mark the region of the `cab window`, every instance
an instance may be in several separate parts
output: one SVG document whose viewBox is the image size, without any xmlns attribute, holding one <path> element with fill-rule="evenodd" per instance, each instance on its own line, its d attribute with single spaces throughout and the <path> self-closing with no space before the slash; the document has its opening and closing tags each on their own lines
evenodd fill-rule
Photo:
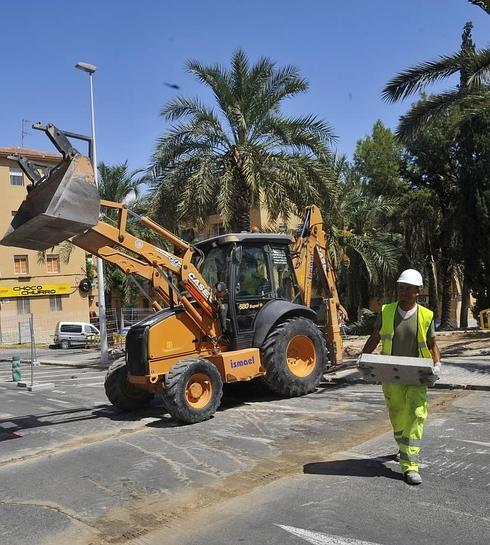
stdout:
<svg viewBox="0 0 490 545">
<path fill-rule="evenodd" d="M 229 247 L 217 247 L 211 249 L 207 254 L 203 262 L 200 270 L 201 274 L 211 288 L 215 288 L 217 283 L 220 282 L 228 283 L 228 263 L 227 259 L 229 251 Z"/>
<path fill-rule="evenodd" d="M 271 297 L 272 295 L 271 281 L 265 252 L 263 246 L 258 247 L 250 246 L 243 246 L 242 258 L 238 270 L 238 280 L 236 288 L 237 292 L 237 299 L 261 299 Z"/>
<path fill-rule="evenodd" d="M 277 298 L 300 303 L 299 296 L 299 291 L 297 286 L 293 269 L 289 254 L 285 248 L 275 247 L 271 247 L 271 254 L 272 276 Z"/>
</svg>

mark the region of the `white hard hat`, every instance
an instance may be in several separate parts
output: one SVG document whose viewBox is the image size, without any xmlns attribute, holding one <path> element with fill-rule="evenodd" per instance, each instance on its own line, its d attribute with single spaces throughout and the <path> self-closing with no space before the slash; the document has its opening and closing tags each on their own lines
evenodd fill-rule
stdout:
<svg viewBox="0 0 490 545">
<path fill-rule="evenodd" d="M 422 276 L 417 270 L 411 269 L 407 269 L 402 272 L 398 278 L 397 283 L 404 283 L 420 287 L 424 286 L 423 285 L 423 281 Z"/>
</svg>

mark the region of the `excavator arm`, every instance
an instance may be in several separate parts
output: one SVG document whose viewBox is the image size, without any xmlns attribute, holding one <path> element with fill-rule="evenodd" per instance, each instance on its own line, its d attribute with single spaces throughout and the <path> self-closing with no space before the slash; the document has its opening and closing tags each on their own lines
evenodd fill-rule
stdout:
<svg viewBox="0 0 490 545">
<path fill-rule="evenodd" d="M 297 281 L 302 292 L 305 306 L 311 307 L 313 277 L 314 269 L 318 271 L 325 294 L 324 300 L 327 310 L 327 323 L 325 332 L 330 345 L 332 364 L 339 364 L 342 360 L 343 342 L 340 333 L 340 321 L 347 319 L 347 312 L 340 303 L 336 285 L 336 277 L 327 244 L 327 238 L 323 226 L 323 220 L 320 210 L 315 206 L 308 206 L 306 210 L 303 223 L 295 238 L 294 247 L 292 254 L 293 264 Z"/>
<path fill-rule="evenodd" d="M 129 275 L 138 275 L 148 280 L 165 305 L 172 306 L 176 303 L 180 304 L 200 331 L 216 346 L 219 333 L 216 329 L 219 322 L 216 318 L 216 302 L 213 292 L 192 262 L 194 247 L 145 216 L 140 216 L 130 211 L 122 204 L 100 199 L 94 179 L 93 170 L 89 160 L 73 148 L 64 132 L 50 124 L 36 127 L 45 132 L 62 155 L 62 161 L 41 177 L 37 168 L 22 157 L 15 157 L 32 183 L 27 196 L 13 220 L 10 228 L 0 244 L 31 249 L 44 250 L 70 238 L 72 243 L 114 265 Z M 181 257 L 139 238 L 127 231 L 128 213 L 133 215 L 139 222 L 179 249 Z M 117 226 L 100 219 L 101 208 L 117 211 Z M 156 300 L 153 305 L 156 310 L 162 307 Z"/>
</svg>

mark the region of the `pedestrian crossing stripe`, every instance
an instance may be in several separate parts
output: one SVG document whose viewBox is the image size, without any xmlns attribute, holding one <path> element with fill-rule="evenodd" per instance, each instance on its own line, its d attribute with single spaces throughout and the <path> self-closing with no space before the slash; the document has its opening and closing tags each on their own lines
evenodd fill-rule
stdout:
<svg viewBox="0 0 490 545">
<path fill-rule="evenodd" d="M 330 535 L 318 532 L 315 532 L 304 529 L 285 525 L 277 524 L 275 525 L 313 545 L 380 545 L 376 543 L 364 541 L 335 535 Z"/>
</svg>

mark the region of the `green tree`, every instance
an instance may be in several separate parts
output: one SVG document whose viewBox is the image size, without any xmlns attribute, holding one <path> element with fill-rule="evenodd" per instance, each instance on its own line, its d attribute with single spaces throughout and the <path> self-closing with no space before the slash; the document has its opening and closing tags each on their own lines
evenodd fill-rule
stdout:
<svg viewBox="0 0 490 545">
<path fill-rule="evenodd" d="M 329 247 L 340 282 L 340 289 L 344 294 L 343 300 L 352 320 L 361 308 L 369 306 L 370 293 L 383 292 L 384 286 L 392 282 L 398 270 L 398 264 L 401 254 L 401 237 L 388 231 L 385 227 L 387 220 L 397 208 L 398 202 L 394 197 L 374 196 L 368 189 L 367 184 L 362 182 L 343 156 L 335 160 L 333 170 L 336 174 L 336 184 L 333 192 L 325 196 L 321 206 L 325 223 L 324 227 L 329 241 Z"/>
<path fill-rule="evenodd" d="M 406 266 L 422 271 L 424 276 L 428 280 L 429 306 L 434 313 L 435 317 L 439 319 L 439 289 L 437 271 L 437 266 L 440 255 L 440 233 L 442 213 L 436 193 L 430 188 L 421 183 L 420 173 L 412 162 L 411 168 L 415 171 L 411 173 L 414 179 L 409 191 L 401 197 L 398 213 L 398 225 L 403 237 Z"/>
<path fill-rule="evenodd" d="M 464 119 L 459 128 L 457 154 L 459 170 L 460 198 L 458 204 L 458 226 L 462 242 L 463 278 L 463 293 L 461 313 L 461 327 L 466 326 L 468 296 L 471 290 L 477 299 L 476 310 L 490 307 L 490 147 L 490 110 L 468 119 Z"/>
<path fill-rule="evenodd" d="M 452 281 L 456 267 L 461 263 L 461 243 L 458 231 L 460 216 L 459 204 L 461 195 L 458 177 L 457 141 L 456 137 L 460 119 L 458 110 L 453 108 L 421 128 L 411 140 L 406 143 L 407 154 L 407 163 L 406 174 L 409 178 L 411 189 L 417 191 L 427 191 L 427 195 L 419 194 L 425 200 L 419 203 L 412 201 L 410 208 L 406 208 L 404 217 L 406 228 L 410 230 L 416 224 L 420 224 L 420 229 L 428 231 L 427 256 L 430 262 L 435 261 L 441 297 L 441 329 L 454 327 L 450 320 L 450 308 L 452 293 Z M 417 204 L 422 207 L 425 201 L 425 207 L 417 211 Z M 417 231 L 412 231 L 413 235 L 417 237 Z M 433 217 L 429 215 L 433 209 Z"/>
<path fill-rule="evenodd" d="M 168 225 L 165 212 L 170 206 L 174 221 L 196 224 L 204 221 L 209 212 L 219 212 L 227 229 L 238 231 L 250 229 L 250 210 L 252 206 L 265 205 L 272 220 L 302 211 L 304 206 L 316 201 L 318 195 L 317 186 L 329 179 L 329 173 L 321 159 L 329 155 L 328 146 L 334 138 L 329 124 L 312 116 L 288 117 L 280 112 L 284 101 L 308 90 L 308 83 L 293 66 L 277 67 L 268 57 L 251 64 L 242 49 L 232 55 L 230 66 L 205 66 L 196 61 L 188 62 L 188 71 L 213 92 L 215 107 L 208 107 L 196 98 L 178 97 L 167 104 L 161 111 L 163 118 L 175 124 L 158 140 L 153 157 L 153 181 L 151 189 L 158 220 Z"/>
<path fill-rule="evenodd" d="M 407 185 L 401 174 L 401 166 L 403 162 L 403 147 L 390 129 L 385 127 L 379 119 L 373 126 L 372 134 L 357 142 L 353 158 L 355 167 L 362 180 L 366 182 L 368 191 L 374 195 L 397 196 L 407 190 Z"/>
</svg>

